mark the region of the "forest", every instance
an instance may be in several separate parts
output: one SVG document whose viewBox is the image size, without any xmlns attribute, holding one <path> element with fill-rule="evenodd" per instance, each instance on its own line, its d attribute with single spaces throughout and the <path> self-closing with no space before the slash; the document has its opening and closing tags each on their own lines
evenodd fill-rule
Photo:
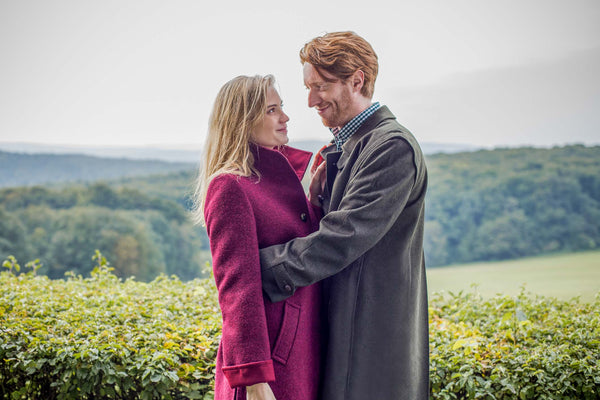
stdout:
<svg viewBox="0 0 600 400">
<path fill-rule="evenodd" d="M 548 149 L 532 148 L 501 149 L 455 154 L 438 154 L 428 158 L 429 184 L 426 202 L 426 257 L 429 266 L 435 266 L 476 261 L 503 260 L 542 254 L 597 249 L 600 245 L 600 147 L 586 147 L 582 144 Z"/>
<path fill-rule="evenodd" d="M 50 189 L 37 186 L 5 189 L 0 192 L 0 259 L 12 255 L 21 260 L 40 260 L 42 267 L 39 272 L 54 278 L 61 278 L 68 272 L 86 275 L 92 270 L 91 257 L 98 248 L 110 257 L 116 274 L 121 277 L 134 276 L 138 279 L 148 281 L 161 274 L 176 275 L 182 279 L 192 279 L 201 276 L 206 262 L 210 259 L 205 231 L 192 225 L 183 206 L 169 199 L 144 194 L 138 190 L 126 187 L 117 188 L 105 183 L 97 183 L 87 186 L 70 186 L 60 189 Z"/>
<path fill-rule="evenodd" d="M 600 245 L 600 146 L 571 145 L 551 148 L 510 148 L 447 154 L 426 155 L 429 180 L 426 207 L 425 252 L 428 267 L 478 261 L 504 260 L 534 255 L 598 249 Z M 134 276 L 138 279 L 148 281 L 161 274 L 175 275 L 185 280 L 202 276 L 210 257 L 207 237 L 203 228 L 192 225 L 189 218 L 190 197 L 196 173 L 191 167 L 180 171 L 104 180 L 85 183 L 65 183 L 58 186 L 19 186 L 0 190 L 0 260 L 12 255 L 22 262 L 39 259 L 42 265 L 40 272 L 52 278 L 62 278 L 67 271 L 85 275 L 92 269 L 91 258 L 97 248 L 105 255 L 119 277 Z"/>
</svg>

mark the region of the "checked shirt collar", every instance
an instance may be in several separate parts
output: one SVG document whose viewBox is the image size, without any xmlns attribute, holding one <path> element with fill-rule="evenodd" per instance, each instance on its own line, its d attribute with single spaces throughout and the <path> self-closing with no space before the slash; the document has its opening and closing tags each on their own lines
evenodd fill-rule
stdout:
<svg viewBox="0 0 600 400">
<path fill-rule="evenodd" d="M 344 143 L 355 133 L 365 120 L 369 118 L 376 110 L 380 108 L 380 102 L 376 102 L 356 116 L 341 128 L 330 128 L 330 130 L 334 136 L 334 140 L 337 150 L 341 151 Z"/>
</svg>

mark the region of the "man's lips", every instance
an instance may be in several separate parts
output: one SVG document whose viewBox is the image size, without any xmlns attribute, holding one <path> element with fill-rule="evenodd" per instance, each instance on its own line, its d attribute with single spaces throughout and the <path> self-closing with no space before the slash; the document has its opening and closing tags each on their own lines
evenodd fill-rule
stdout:
<svg viewBox="0 0 600 400">
<path fill-rule="evenodd" d="M 325 112 L 329 107 L 329 105 L 322 107 L 315 107 L 318 113 L 321 114 Z"/>
</svg>

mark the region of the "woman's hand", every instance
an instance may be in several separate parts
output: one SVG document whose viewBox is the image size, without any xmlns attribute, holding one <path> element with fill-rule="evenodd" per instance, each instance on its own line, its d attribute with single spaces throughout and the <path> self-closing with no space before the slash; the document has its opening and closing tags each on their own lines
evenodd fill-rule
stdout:
<svg viewBox="0 0 600 400">
<path fill-rule="evenodd" d="M 309 201 L 314 205 L 320 207 L 322 203 L 319 201 L 319 197 L 323 192 L 326 179 L 325 169 L 326 171 L 326 162 L 322 162 L 317 168 L 312 176 L 311 181 L 309 187 Z"/>
<path fill-rule="evenodd" d="M 259 383 L 254 385 L 246 387 L 246 396 L 247 400 L 276 400 L 276 399 L 268 383 Z"/>
</svg>

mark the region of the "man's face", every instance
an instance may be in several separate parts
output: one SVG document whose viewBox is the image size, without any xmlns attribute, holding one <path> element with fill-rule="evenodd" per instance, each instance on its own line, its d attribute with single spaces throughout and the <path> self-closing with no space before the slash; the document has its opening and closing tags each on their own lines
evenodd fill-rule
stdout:
<svg viewBox="0 0 600 400">
<path fill-rule="evenodd" d="M 324 70 L 317 70 L 314 66 L 309 63 L 305 63 L 303 67 L 304 81 L 306 87 L 309 91 L 308 98 L 308 106 L 315 108 L 322 119 L 324 125 L 331 128 L 336 127 L 342 127 L 354 117 L 354 109 L 353 104 L 354 98 L 352 90 L 352 85 L 350 81 L 344 82 L 335 76 Z"/>
</svg>

